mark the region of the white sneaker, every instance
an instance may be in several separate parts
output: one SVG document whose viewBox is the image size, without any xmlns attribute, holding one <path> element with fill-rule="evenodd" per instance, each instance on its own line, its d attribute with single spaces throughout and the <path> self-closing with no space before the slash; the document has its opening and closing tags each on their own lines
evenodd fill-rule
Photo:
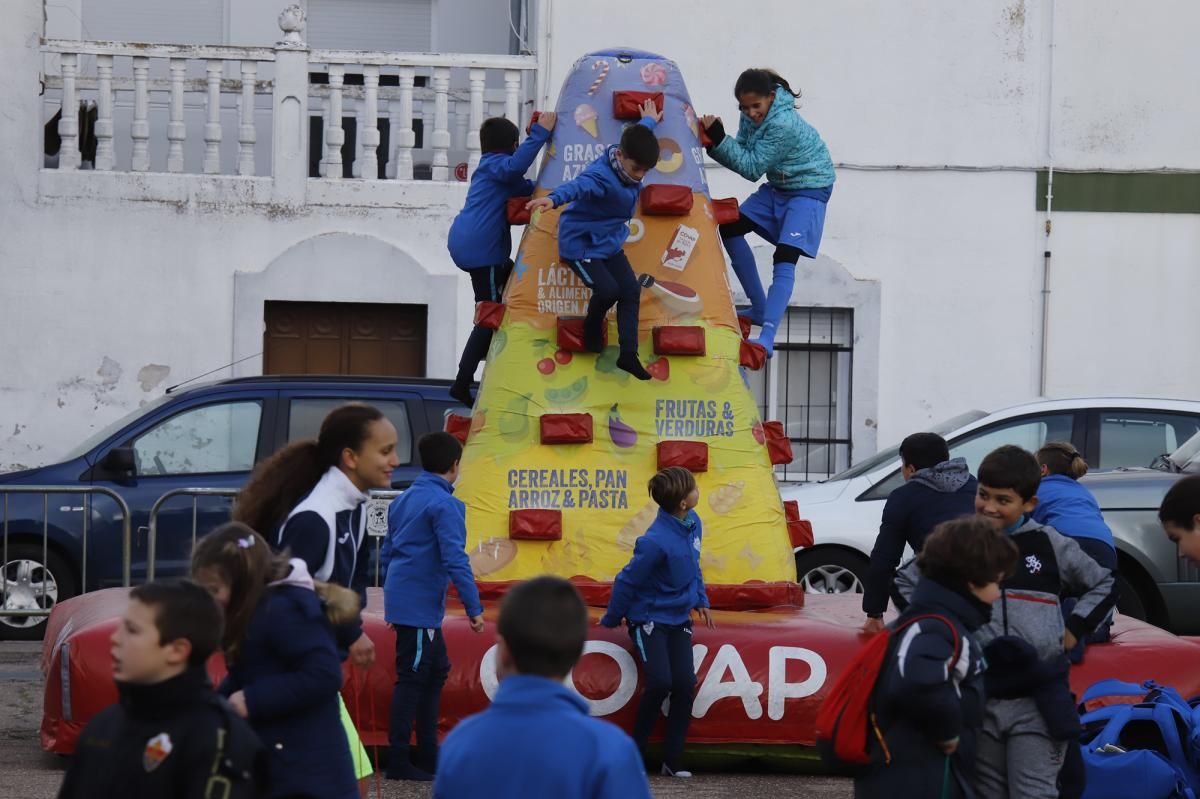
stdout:
<svg viewBox="0 0 1200 799">
<path fill-rule="evenodd" d="M 663 776 L 680 778 L 692 778 L 692 772 L 685 770 L 672 771 L 664 762 L 661 769 L 661 773 Z"/>
</svg>

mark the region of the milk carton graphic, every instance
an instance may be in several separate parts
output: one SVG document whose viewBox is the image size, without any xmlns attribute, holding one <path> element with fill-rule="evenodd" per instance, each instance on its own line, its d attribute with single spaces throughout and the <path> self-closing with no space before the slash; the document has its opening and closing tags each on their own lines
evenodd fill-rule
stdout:
<svg viewBox="0 0 1200 799">
<path fill-rule="evenodd" d="M 663 266 L 680 271 L 684 270 L 689 260 L 699 238 L 699 230 L 680 223 L 677 228 L 662 256 L 661 262 Z"/>
</svg>

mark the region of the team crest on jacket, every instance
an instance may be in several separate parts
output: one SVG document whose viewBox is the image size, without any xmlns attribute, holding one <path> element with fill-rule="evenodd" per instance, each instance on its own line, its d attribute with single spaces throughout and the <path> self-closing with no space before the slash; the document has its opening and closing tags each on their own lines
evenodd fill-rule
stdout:
<svg viewBox="0 0 1200 799">
<path fill-rule="evenodd" d="M 152 772 L 167 758 L 173 749 L 173 744 L 169 736 L 165 731 L 149 739 L 143 753 L 143 765 L 146 772 Z"/>
<path fill-rule="evenodd" d="M 1042 565 L 1039 559 L 1034 555 L 1030 555 L 1025 558 L 1025 564 L 1028 571 L 1032 574 L 1036 574 L 1041 571 Z"/>
</svg>

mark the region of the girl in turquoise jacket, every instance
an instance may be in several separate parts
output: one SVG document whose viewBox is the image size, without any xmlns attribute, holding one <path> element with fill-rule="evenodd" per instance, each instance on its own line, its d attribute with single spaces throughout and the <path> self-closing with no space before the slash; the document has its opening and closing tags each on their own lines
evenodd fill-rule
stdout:
<svg viewBox="0 0 1200 799">
<path fill-rule="evenodd" d="M 785 79 L 769 69 L 748 69 L 739 76 L 734 91 L 741 113 L 736 137 L 726 135 L 720 117 L 705 116 L 702 121 L 712 143 L 707 151 L 714 160 L 751 181 L 757 181 L 765 175 L 768 180 L 740 206 L 739 220 L 719 227 L 735 273 L 751 303 L 750 320 L 762 328 L 758 341 L 771 357 L 779 323 L 785 313 L 794 287 L 795 267 L 800 256 L 816 259 L 822 234 L 826 207 L 836 177 L 827 147 L 816 130 L 796 112 L 796 94 Z M 764 292 L 751 249 L 743 236 L 752 230 L 775 246 L 773 277 L 769 290 Z"/>
</svg>

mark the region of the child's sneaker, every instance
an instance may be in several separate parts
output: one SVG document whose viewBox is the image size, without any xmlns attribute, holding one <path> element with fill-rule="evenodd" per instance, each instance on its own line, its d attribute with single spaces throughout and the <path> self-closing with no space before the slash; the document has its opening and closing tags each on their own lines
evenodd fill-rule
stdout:
<svg viewBox="0 0 1200 799">
<path fill-rule="evenodd" d="M 661 773 L 663 776 L 679 778 L 692 778 L 692 772 L 685 770 L 673 770 L 664 763 L 661 769 Z"/>
</svg>

